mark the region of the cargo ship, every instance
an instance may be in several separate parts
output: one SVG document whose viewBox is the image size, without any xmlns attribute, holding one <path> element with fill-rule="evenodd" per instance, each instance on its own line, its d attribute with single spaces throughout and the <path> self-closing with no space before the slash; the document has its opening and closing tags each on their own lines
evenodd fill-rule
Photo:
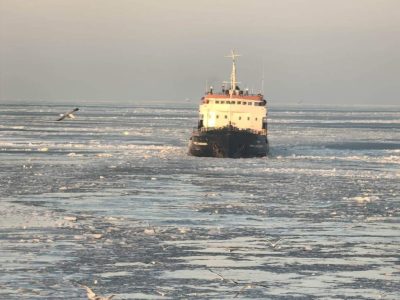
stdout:
<svg viewBox="0 0 400 300">
<path fill-rule="evenodd" d="M 198 125 L 193 131 L 189 141 L 189 154 L 194 156 L 205 157 L 238 158 L 261 157 L 266 156 L 269 151 L 269 146 L 267 134 L 267 103 L 264 97 L 261 93 L 254 94 L 250 93 L 248 88 L 243 90 L 239 87 L 239 83 L 236 78 L 236 58 L 239 56 L 233 49 L 228 57 L 232 59 L 232 69 L 230 78 L 230 82 L 224 83 L 220 92 L 214 92 L 212 87 L 208 88 L 205 95 L 201 98 L 201 102 L 199 106 L 199 114 Z M 229 84 L 229 88 L 225 88 L 225 84 Z"/>
</svg>

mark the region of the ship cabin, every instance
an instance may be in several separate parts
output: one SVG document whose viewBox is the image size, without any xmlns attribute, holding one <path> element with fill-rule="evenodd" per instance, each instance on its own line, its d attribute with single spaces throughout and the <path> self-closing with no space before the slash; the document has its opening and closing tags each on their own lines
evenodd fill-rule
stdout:
<svg viewBox="0 0 400 300">
<path fill-rule="evenodd" d="M 213 93 L 213 89 L 211 87 L 203 98 L 202 98 L 199 111 L 199 119 L 198 130 L 209 130 L 231 126 L 243 130 L 249 130 L 261 134 L 267 134 L 267 109 L 266 102 L 261 94 L 249 94 L 248 90 L 243 91 L 238 88 L 234 90 L 235 91 L 222 89 L 222 93 Z"/>
<path fill-rule="evenodd" d="M 212 87 L 209 88 L 204 97 L 202 97 L 199 112 L 198 130 L 207 131 L 227 127 L 232 127 L 241 130 L 248 130 L 258 134 L 262 134 L 267 135 L 267 110 L 266 101 L 261 93 L 257 94 L 250 94 L 248 89 L 241 90 L 236 79 L 236 57 L 240 56 L 232 50 L 231 55 L 226 57 L 232 58 L 232 70 L 230 78 L 230 87 L 226 89 L 224 84 L 220 93 L 214 93 Z"/>
</svg>

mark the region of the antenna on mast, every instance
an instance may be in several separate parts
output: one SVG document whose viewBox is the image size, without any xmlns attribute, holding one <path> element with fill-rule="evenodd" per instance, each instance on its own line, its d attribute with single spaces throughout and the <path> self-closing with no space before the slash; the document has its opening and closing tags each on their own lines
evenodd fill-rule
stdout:
<svg viewBox="0 0 400 300">
<path fill-rule="evenodd" d="M 261 94 L 264 95 L 264 56 L 262 59 L 262 74 L 261 89 Z"/>
<path fill-rule="evenodd" d="M 231 55 L 225 56 L 232 59 L 232 69 L 230 81 L 230 86 L 231 84 L 230 91 L 231 96 L 235 90 L 238 83 L 236 80 L 236 57 L 241 56 L 241 55 L 235 53 L 234 49 L 232 50 L 231 51 Z"/>
</svg>

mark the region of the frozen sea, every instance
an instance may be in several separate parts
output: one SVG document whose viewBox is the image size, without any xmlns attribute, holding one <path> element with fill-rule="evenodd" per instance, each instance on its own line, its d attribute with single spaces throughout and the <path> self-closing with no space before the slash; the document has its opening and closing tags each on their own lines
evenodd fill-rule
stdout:
<svg viewBox="0 0 400 300">
<path fill-rule="evenodd" d="M 271 106 L 269 114 L 269 135 L 271 154 L 266 158 L 239 159 L 196 158 L 187 155 L 187 143 L 197 119 L 197 103 L 144 104 L 137 105 L 82 105 L 76 119 L 56 122 L 57 115 L 74 107 L 59 105 L 0 105 L 0 299 L 86 299 L 85 291 L 79 284 L 88 285 L 101 295 L 116 295 L 115 299 L 286 299 L 400 299 L 400 107 L 315 107 Z"/>
</svg>

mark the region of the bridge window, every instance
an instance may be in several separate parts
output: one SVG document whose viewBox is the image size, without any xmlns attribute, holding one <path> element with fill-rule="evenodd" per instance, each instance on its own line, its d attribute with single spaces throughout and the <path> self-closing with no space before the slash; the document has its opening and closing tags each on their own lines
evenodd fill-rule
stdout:
<svg viewBox="0 0 400 300">
<path fill-rule="evenodd" d="M 246 105 L 247 103 L 248 102 L 243 102 L 243 105 Z"/>
<path fill-rule="evenodd" d="M 231 104 L 235 104 L 235 101 L 231 101 Z"/>
<path fill-rule="evenodd" d="M 225 102 L 226 101 L 221 101 L 221 104 L 224 104 Z"/>
<path fill-rule="evenodd" d="M 216 100 L 215 103 L 218 104 L 219 104 L 219 100 Z"/>
<path fill-rule="evenodd" d="M 226 104 L 230 104 L 230 101 L 226 101 Z"/>
<path fill-rule="evenodd" d="M 248 105 L 252 105 L 252 102 L 248 102 Z"/>
<path fill-rule="evenodd" d="M 237 104 L 241 104 L 241 101 L 237 101 Z"/>
</svg>

